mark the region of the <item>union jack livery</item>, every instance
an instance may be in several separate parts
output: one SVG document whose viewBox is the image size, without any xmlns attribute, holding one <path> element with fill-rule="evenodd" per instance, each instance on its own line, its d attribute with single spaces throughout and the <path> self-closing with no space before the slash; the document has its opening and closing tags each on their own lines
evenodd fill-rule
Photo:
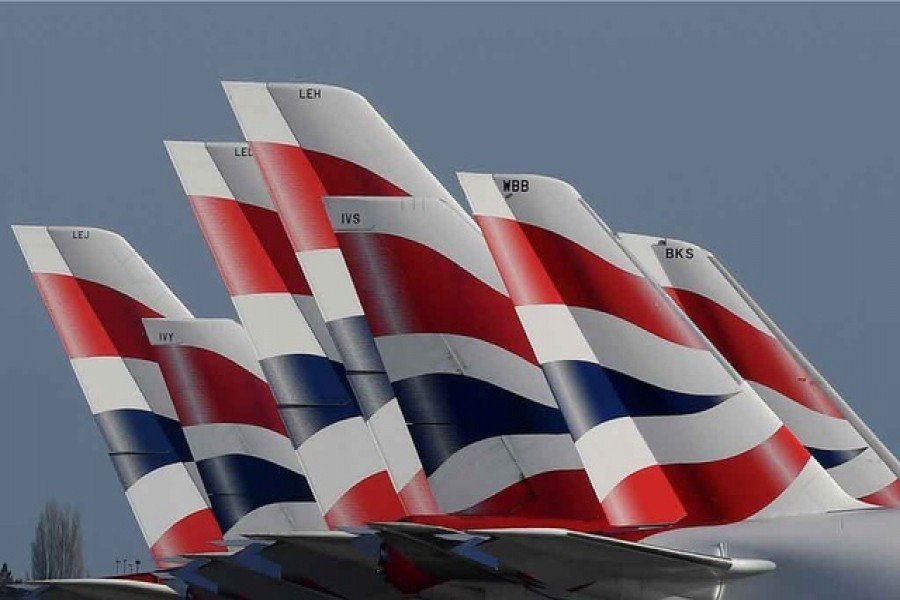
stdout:
<svg viewBox="0 0 900 600">
<path fill-rule="evenodd" d="M 147 337 L 156 350 L 156 356 L 216 517 L 228 540 L 247 532 L 325 529 L 325 525 L 280 416 L 276 404 L 245 331 L 234 321 L 223 319 L 144 319 Z"/>
<path fill-rule="evenodd" d="M 179 563 L 181 554 L 224 550 L 214 542 L 222 540 L 222 532 L 212 512 L 153 351 L 142 328 L 141 318 L 191 318 L 191 314 L 124 239 L 108 230 L 80 227 L 14 226 L 14 232 L 96 422 L 108 446 L 111 459 L 154 560 L 161 568 Z"/>
<path fill-rule="evenodd" d="M 282 220 L 299 262 L 345 366 L 348 378 L 364 416 L 384 459 L 407 514 L 425 514 L 437 512 L 437 506 L 401 411 L 379 355 L 321 200 L 328 193 L 278 106 L 282 87 L 251 83 L 225 83 L 226 92 Z"/>
<path fill-rule="evenodd" d="M 900 506 L 900 487 L 895 468 L 897 461 L 840 397 L 747 294 L 711 253 L 691 243 L 643 235 L 620 234 L 620 239 L 650 277 L 667 292 L 716 347 L 848 494 L 863 501 L 884 506 Z M 862 436 L 857 427 L 864 427 Z"/>
<path fill-rule="evenodd" d="M 590 210 L 574 188 L 559 180 L 531 175 L 459 175 L 509 287 L 516 290 L 521 318 L 533 339 L 553 361 L 573 361 L 551 369 L 549 377 L 555 388 L 563 388 L 577 409 L 567 407 L 572 434 L 578 439 L 595 432 L 598 437 L 624 413 L 631 416 L 686 510 L 684 524 L 721 523 L 855 506 L 823 469 L 746 383 L 739 379 L 709 348 L 706 341 L 644 276 L 603 222 Z M 561 315 L 574 321 L 588 344 L 563 337 Z M 637 462 L 623 470 L 626 476 L 647 466 L 649 458 L 637 463 L 638 454 L 627 449 L 624 455 Z M 589 376 L 573 374 L 579 367 L 579 361 L 593 363 Z M 593 402 L 586 389 L 601 397 L 599 402 Z M 531 253 L 516 255 L 515 250 L 531 248 Z M 591 460 L 604 460 L 601 453 Z"/>
<path fill-rule="evenodd" d="M 383 461 L 355 401 L 341 363 L 287 237 L 246 144 L 183 142 L 168 142 L 167 149 L 237 311 L 251 339 L 320 508 L 330 527 L 357 526 L 373 521 L 397 519 L 404 513 Z"/>
</svg>

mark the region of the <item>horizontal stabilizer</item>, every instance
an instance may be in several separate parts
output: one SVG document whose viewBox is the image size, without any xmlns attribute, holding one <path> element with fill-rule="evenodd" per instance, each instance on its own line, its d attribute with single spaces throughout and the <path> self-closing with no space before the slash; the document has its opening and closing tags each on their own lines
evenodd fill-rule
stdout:
<svg viewBox="0 0 900 600">
<path fill-rule="evenodd" d="M 481 576 L 492 573 L 506 582 L 514 582 L 550 597 L 567 597 L 569 593 L 580 592 L 590 596 L 632 599 L 645 598 L 646 590 L 655 590 L 666 596 L 703 599 L 715 597 L 727 580 L 769 572 L 776 566 L 768 560 L 721 557 L 557 529 L 511 529 L 462 532 L 406 523 L 374 525 L 378 529 L 428 544 L 436 553 L 443 550 L 449 567 L 460 560 L 465 560 L 472 566 L 480 566 Z"/>
<path fill-rule="evenodd" d="M 702 582 L 754 575 L 774 570 L 775 564 L 766 560 L 721 557 L 621 540 L 603 536 L 561 530 L 543 529 L 473 531 L 471 535 L 489 537 L 478 547 L 483 551 L 494 556 L 503 564 L 507 564 L 541 581 L 570 589 L 583 586 L 605 577 L 638 580 L 647 582 L 676 580 Z"/>
<path fill-rule="evenodd" d="M 461 581 L 520 585 L 546 597 L 567 597 L 572 591 L 602 597 L 606 594 L 625 599 L 643 598 L 640 590 L 655 590 L 683 598 L 713 598 L 727 581 L 769 572 L 776 568 L 774 563 L 764 559 L 726 557 L 668 548 L 561 529 L 537 528 L 462 531 L 423 524 L 403 522 L 399 523 L 374 523 L 369 526 L 385 544 L 400 552 L 420 569 L 440 581 Z M 257 537 L 303 545 L 333 544 L 335 548 L 358 542 L 358 536 L 346 534 L 297 533 L 264 535 Z"/>
<path fill-rule="evenodd" d="M 153 583 L 120 579 L 59 579 L 32 582 L 44 588 L 34 593 L 36 597 L 45 598 L 105 600 L 148 600 L 181 598 L 176 592 L 165 585 Z"/>
</svg>

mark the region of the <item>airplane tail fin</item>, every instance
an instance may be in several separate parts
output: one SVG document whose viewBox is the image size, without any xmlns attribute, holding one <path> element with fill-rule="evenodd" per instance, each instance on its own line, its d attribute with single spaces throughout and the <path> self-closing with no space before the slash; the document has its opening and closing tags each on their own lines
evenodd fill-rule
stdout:
<svg viewBox="0 0 900 600">
<path fill-rule="evenodd" d="M 595 498 L 571 439 L 481 235 L 445 201 L 432 198 L 327 197 L 325 203 L 339 243 L 399 399 L 432 486 L 444 512 L 477 515 L 562 518 L 602 521 L 605 517 Z"/>
<path fill-rule="evenodd" d="M 155 349 L 156 356 L 214 511 L 227 539 L 243 533 L 265 531 L 312 531 L 324 528 L 324 521 L 277 409 L 275 401 L 244 329 L 233 321 L 225 319 L 144 319 L 148 339 Z"/>
<path fill-rule="evenodd" d="M 865 502 L 894 507 L 900 505 L 900 465 L 897 460 L 714 256 L 697 245 L 682 241 L 635 234 L 620 234 L 620 239 L 651 278 L 671 296 L 723 355 L 749 383 L 848 494 Z"/>
<path fill-rule="evenodd" d="M 167 142 L 166 147 L 210 249 L 278 403 L 279 410 L 329 527 L 358 526 L 374 521 L 399 519 L 404 512 L 380 453 L 364 421 L 346 377 L 344 365 L 328 331 L 260 174 L 246 143 Z"/>
<path fill-rule="evenodd" d="M 530 175 L 461 175 L 460 179 L 514 298 L 519 298 L 520 315 L 534 342 L 544 333 L 546 362 L 572 355 L 595 358 L 600 368 L 591 385 L 574 385 L 582 379 L 570 380 L 571 370 L 553 369 L 547 374 L 558 399 L 578 420 L 568 419 L 575 438 L 592 431 L 603 432 L 603 426 L 624 415 L 631 417 L 687 511 L 686 523 L 722 523 L 746 519 L 823 511 L 859 505 L 842 492 L 781 421 L 709 346 L 707 341 L 643 274 L 606 225 L 593 213 L 574 188 L 560 180 Z M 531 316 L 546 306 L 573 319 L 587 344 L 540 329 L 548 320 Z M 521 257 L 506 255 L 504 242 L 532 250 Z M 586 462 L 608 458 L 594 454 L 583 457 Z M 549 277 L 542 279 L 534 274 L 540 266 Z"/>
<path fill-rule="evenodd" d="M 630 526 L 674 523 L 685 517 L 685 509 L 659 465 L 623 401 L 611 392 L 609 377 L 552 280 L 525 236 L 524 226 L 518 223 L 490 177 L 465 174 L 459 177 L 502 276 L 506 283 L 520 320 L 562 411 L 597 496 L 614 526 Z"/>
<path fill-rule="evenodd" d="M 400 409 L 382 364 L 322 203 L 326 188 L 297 137 L 300 128 L 287 117 L 296 106 L 291 101 L 281 106 L 278 101 L 286 101 L 278 84 L 226 83 L 225 87 L 229 100 L 252 150 L 314 296 L 346 367 L 348 379 L 408 514 L 436 512 L 437 507 Z M 322 126 L 333 126 L 336 122 L 332 119 Z"/>
<path fill-rule="evenodd" d="M 14 226 L 13 230 L 96 421 L 108 445 L 109 454 L 146 541 L 159 567 L 166 566 L 183 553 L 220 550 L 214 543 L 223 537 L 196 477 L 192 477 L 193 460 L 150 345 L 141 326 L 141 318 L 167 317 L 190 318 L 190 313 L 126 241 L 112 232 L 94 228 L 70 227 Z"/>
</svg>

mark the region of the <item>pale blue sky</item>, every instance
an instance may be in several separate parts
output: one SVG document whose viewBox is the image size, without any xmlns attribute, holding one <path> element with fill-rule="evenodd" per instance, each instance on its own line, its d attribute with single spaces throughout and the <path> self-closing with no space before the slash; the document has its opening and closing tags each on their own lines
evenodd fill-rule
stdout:
<svg viewBox="0 0 900 600">
<path fill-rule="evenodd" d="M 896 5 L 415 5 L 0 5 L 0 186 L 6 222 L 101 226 L 124 233 L 198 316 L 234 315 L 162 146 L 162 139 L 238 139 L 238 129 L 218 82 L 222 79 L 309 80 L 349 86 L 367 95 L 445 184 L 456 194 L 455 169 L 546 173 L 572 181 L 615 229 L 668 235 L 698 242 L 714 250 L 891 448 L 900 449 L 900 425 L 892 373 L 898 358 L 900 277 L 891 250 L 900 212 L 900 77 L 900 6 Z M 28 546 L 41 504 L 52 496 L 83 511 L 87 564 L 94 575 L 113 572 L 116 557 L 149 558 L 80 391 L 11 235 L 0 236 L 0 274 L 4 283 L 0 418 L 0 555 L 18 574 L 28 568 Z"/>
</svg>

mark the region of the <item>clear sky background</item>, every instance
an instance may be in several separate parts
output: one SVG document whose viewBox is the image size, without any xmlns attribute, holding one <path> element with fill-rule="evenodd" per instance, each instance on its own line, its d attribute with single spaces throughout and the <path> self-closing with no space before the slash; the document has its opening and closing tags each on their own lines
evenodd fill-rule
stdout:
<svg viewBox="0 0 900 600">
<path fill-rule="evenodd" d="M 897 387 L 892 378 L 900 352 L 899 274 L 893 253 L 900 214 L 900 6 L 896 5 L 376 5 L 0 5 L 0 192 L 5 223 L 90 225 L 114 229 L 127 237 L 198 316 L 234 316 L 231 306 L 162 146 L 163 139 L 234 140 L 241 135 L 219 84 L 220 79 L 311 81 L 350 86 L 366 95 L 452 192 L 460 196 L 454 170 L 533 172 L 559 176 L 573 183 L 613 228 L 689 239 L 713 249 L 893 450 L 900 449 Z M 9 230 L 0 233 L 0 279 L 3 289 L 0 376 L 0 557 L 19 575 L 28 568 L 29 545 L 40 507 L 52 497 L 82 511 L 87 565 L 93 575 L 112 573 L 117 558 L 150 560 L 85 402 Z"/>
</svg>

